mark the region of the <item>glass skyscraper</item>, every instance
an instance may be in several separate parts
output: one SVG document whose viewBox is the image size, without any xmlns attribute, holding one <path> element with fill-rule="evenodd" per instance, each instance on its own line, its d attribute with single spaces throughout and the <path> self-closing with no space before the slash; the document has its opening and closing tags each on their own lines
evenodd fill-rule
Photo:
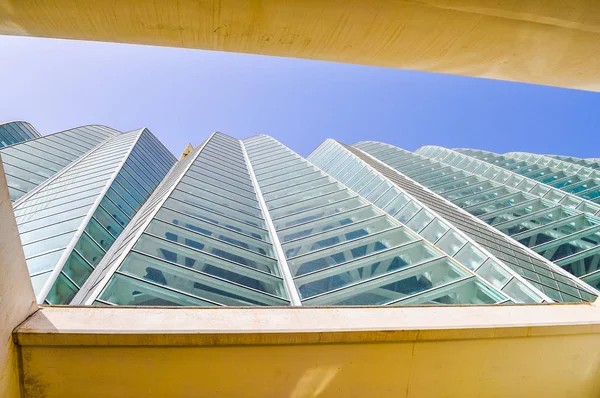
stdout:
<svg viewBox="0 0 600 398">
<path fill-rule="evenodd" d="M 24 141 L 40 137 L 40 135 L 34 127 L 30 124 L 26 122 L 20 121 L 14 121 L 0 124 L 0 148 L 1 148 L 18 143 Z"/>
<path fill-rule="evenodd" d="M 79 304 L 116 305 L 360 305 L 465 304 L 508 303 L 512 298 L 433 245 L 272 138 L 261 135 L 241 141 L 217 132 L 182 160 L 167 177 L 93 273 L 74 301 Z"/>
<path fill-rule="evenodd" d="M 85 126 L 44 136 L 39 136 L 29 140 L 21 140 L 22 142 L 0 149 L 0 154 L 3 162 L 11 200 L 16 201 L 69 165 L 79 160 L 85 155 L 118 134 L 118 131 L 102 126 Z"/>
<path fill-rule="evenodd" d="M 97 126 L 88 126 L 42 137 L 3 149 L 0 154 L 4 163 L 9 189 L 15 186 L 10 184 L 18 178 L 10 173 L 13 169 L 5 165 L 22 164 L 14 173 L 24 177 L 46 173 L 45 179 L 36 180 L 37 185 L 29 187 L 29 192 L 13 204 L 24 253 L 38 301 L 53 304 L 68 304 L 137 211 L 174 164 L 175 159 L 147 129 L 125 133 Z M 52 162 L 53 170 L 47 167 Z"/>
<path fill-rule="evenodd" d="M 518 242 L 537 257 L 597 287 L 600 281 L 597 271 L 600 259 L 598 215 L 600 208 L 593 196 L 597 184 L 592 175 L 593 169 L 574 164 L 554 157 L 529 154 L 514 154 L 498 155 L 483 151 L 458 149 L 454 150 L 430 146 L 421 148 L 413 154 L 388 145 L 377 143 L 358 143 L 357 147 L 421 184 L 463 210 Z M 534 268 L 526 267 L 521 271 L 524 277 L 547 288 L 563 290 L 565 281 L 554 271 L 551 275 L 540 271 L 539 267 L 534 263 Z"/>
<path fill-rule="evenodd" d="M 103 126 L 86 126 L 13 144 L 0 150 L 27 262 L 38 302 L 48 304 L 170 306 L 300 306 L 497 304 L 595 301 L 600 280 L 599 224 L 600 200 L 600 164 L 593 160 L 515 153 L 499 155 L 481 151 L 426 147 L 410 152 L 388 144 L 365 141 L 350 146 L 328 139 L 305 159 L 269 136 L 260 135 L 241 140 L 216 132 L 195 148 L 188 146 L 179 161 L 146 129 L 123 133 Z"/>
</svg>

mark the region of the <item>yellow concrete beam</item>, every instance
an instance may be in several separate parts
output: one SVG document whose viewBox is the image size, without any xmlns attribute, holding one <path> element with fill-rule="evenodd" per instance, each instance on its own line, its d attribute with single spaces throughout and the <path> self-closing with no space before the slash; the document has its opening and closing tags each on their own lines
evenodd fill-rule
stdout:
<svg viewBox="0 0 600 398">
<path fill-rule="evenodd" d="M 600 3 L 594 0 L 288 0 L 118 0 L 0 0 L 0 34 L 22 35 L 148 44 L 304 58 L 448 73 L 574 88 L 596 91 L 600 90 Z"/>
<path fill-rule="evenodd" d="M 8 191 L 3 167 L 0 159 L 0 397 L 12 398 L 21 396 L 20 389 L 20 373 L 18 349 L 14 343 L 12 333 L 14 328 L 22 322 L 38 308 L 36 303 L 24 256 Z"/>
<path fill-rule="evenodd" d="M 146 397 L 187 396 L 234 397 L 415 397 L 510 397 L 514 396 L 575 397 L 596 397 L 600 395 L 600 308 L 592 304 L 568 305 L 386 308 L 227 308 L 209 309 L 187 308 L 43 308 L 17 329 L 16 336 L 22 352 L 24 383 L 27 397 L 61 397 L 65 396 L 110 397 L 142 396 Z"/>
</svg>

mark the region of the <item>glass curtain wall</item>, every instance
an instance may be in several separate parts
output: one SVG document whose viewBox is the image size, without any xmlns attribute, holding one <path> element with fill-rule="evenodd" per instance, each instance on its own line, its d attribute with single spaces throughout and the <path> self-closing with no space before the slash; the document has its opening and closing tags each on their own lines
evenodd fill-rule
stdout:
<svg viewBox="0 0 600 398">
<path fill-rule="evenodd" d="M 549 191 L 541 184 L 530 184 L 522 177 L 514 175 L 500 168 L 458 153 L 446 163 L 435 160 L 445 148 L 432 147 L 418 151 L 422 156 L 385 144 L 369 142 L 355 144 L 355 146 L 371 155 L 488 224 L 505 233 L 550 261 L 575 275 L 580 276 L 576 263 L 583 257 L 570 257 L 552 249 L 548 246 L 539 246 L 536 240 L 521 238 L 517 234 L 530 230 L 534 233 L 561 227 L 554 221 L 576 214 L 582 215 L 584 219 L 590 217 L 581 212 L 542 198 L 538 195 Z M 530 264 L 518 261 L 522 269 L 512 268 L 552 297 L 550 288 L 559 291 L 563 298 L 583 299 L 589 302 L 591 290 L 577 280 L 539 261 Z M 566 240 L 570 242 L 579 238 L 573 235 Z M 560 245 L 567 242 L 558 240 L 555 244 Z M 524 192 L 526 184 L 530 191 Z M 590 243 L 581 242 L 585 247 Z M 588 230 L 590 237 L 594 231 Z M 593 254 L 586 250 L 585 254 Z"/>
<path fill-rule="evenodd" d="M 532 175 L 536 179 L 523 176 L 508 169 L 460 152 L 434 147 L 428 147 L 428 153 L 442 162 L 453 165 L 460 161 L 459 168 L 466 164 L 481 165 L 474 171 L 479 175 L 483 167 L 487 168 L 486 173 L 490 179 L 515 188 L 523 193 L 513 201 L 524 209 L 519 209 L 518 218 L 529 215 L 529 210 L 544 213 L 546 221 L 543 228 L 539 228 L 539 223 L 536 219 L 532 223 L 519 223 L 515 224 L 510 210 L 503 212 L 499 210 L 495 213 L 498 217 L 490 223 L 509 222 L 502 225 L 505 232 L 563 268 L 595 287 L 600 283 L 600 270 L 598 266 L 600 259 L 600 238 L 597 227 L 600 222 L 598 215 L 600 206 L 576 195 L 550 184 L 556 173 L 548 174 L 543 177 Z M 559 172 L 561 176 L 567 171 L 572 172 L 571 168 L 566 168 Z M 565 182 L 565 178 L 561 177 L 561 181 Z M 583 217 L 574 217 L 583 214 Z"/>
<path fill-rule="evenodd" d="M 84 303 L 100 305 L 209 306 L 290 306 L 281 271 L 247 166 L 240 141 L 223 134 L 215 133 L 202 145 L 181 160 L 130 226 L 123 233 L 116 245 L 118 249 L 105 259 L 86 288 L 87 292 L 76 299 Z"/>
<path fill-rule="evenodd" d="M 67 166 L 80 159 L 86 154 L 121 133 L 103 126 L 84 126 L 36 138 L 0 149 L 0 153 L 3 163 L 11 200 L 16 201 L 50 178 L 54 176 Z"/>
<path fill-rule="evenodd" d="M 357 156 L 344 146 L 335 141 L 329 139 L 316 149 L 307 159 L 360 195 L 374 204 L 440 249 L 496 287 L 504 291 L 513 301 L 518 303 L 549 302 L 554 301 L 526 281 L 508 266 L 498 259 L 460 230 L 437 214 Z"/>
<path fill-rule="evenodd" d="M 545 251 L 545 255 L 578 277 L 596 287 L 600 286 L 600 271 L 599 267 L 600 257 L 600 205 L 600 171 L 596 169 L 597 163 L 590 160 L 516 152 L 499 155 L 491 152 L 468 149 L 457 149 L 456 152 L 469 156 L 546 185 L 551 189 L 544 196 L 568 208 L 574 208 L 587 214 L 583 217 L 577 212 L 567 211 L 556 215 L 559 229 L 549 227 L 532 232 L 528 231 L 517 231 L 515 238 L 539 252 Z M 566 192 L 562 196 L 557 190 Z"/>
<path fill-rule="evenodd" d="M 589 159 L 585 159 L 574 157 L 558 155 L 543 155 L 545 156 L 560 160 L 566 162 L 583 166 L 587 167 L 595 170 L 600 169 L 600 162 L 596 159 L 593 158 Z M 508 155 L 513 153 L 509 153 Z"/>
<path fill-rule="evenodd" d="M 272 222 L 303 305 L 404 305 L 427 304 L 479 304 L 509 302 L 508 297 L 418 235 L 347 188 L 272 138 L 261 135 L 243 141 Z M 358 182 L 364 174 L 359 172 L 349 179 L 350 183 Z"/>
<path fill-rule="evenodd" d="M 596 204 L 597 160 L 519 153 L 499 155 L 483 151 L 423 147 L 414 154 L 383 143 L 362 142 L 350 147 L 328 139 L 306 160 L 269 136 L 259 135 L 242 141 L 217 132 L 178 162 L 147 129 L 124 133 L 101 126 L 86 126 L 9 145 L 0 149 L 25 254 L 38 301 L 51 304 L 231 306 L 460 304 L 572 302 L 596 300 L 597 291 L 574 276 L 598 288 L 600 284 L 600 204 Z M 32 135 L 28 124 L 13 122 Z"/>
<path fill-rule="evenodd" d="M 122 259 L 142 232 L 157 211 L 179 182 L 186 171 L 197 154 L 196 155 L 184 157 L 177 162 L 140 209 L 132 220 L 119 236 L 113 245 L 107 252 L 105 256 L 73 299 L 71 304 L 76 305 L 92 304 L 97 305 L 110 305 L 98 300 L 94 302 L 93 300 L 97 295 L 97 291 L 105 286 L 110 277 Z M 171 292 L 164 292 L 168 295 Z"/>
<path fill-rule="evenodd" d="M 491 152 L 468 149 L 456 149 L 456 151 L 497 166 L 515 173 L 545 184 L 594 203 L 600 203 L 600 171 L 587 167 L 541 155 L 525 153 L 510 153 L 499 155 Z M 600 210 L 600 206 L 595 206 L 596 212 Z"/>
<path fill-rule="evenodd" d="M 182 306 L 275 305 L 291 305 L 290 296 L 302 296 L 302 305 L 415 304 L 478 304 L 511 302 L 506 295 L 381 211 L 375 208 L 271 138 L 261 136 L 242 141 L 216 132 L 204 143 L 180 161 L 119 237 L 72 303 L 102 305 L 178 305 Z M 291 273 L 296 290 L 289 292 L 287 276 Z"/>
<path fill-rule="evenodd" d="M 468 172 L 503 184 L 509 187 L 513 187 L 522 192 L 529 193 L 553 203 L 562 205 L 567 208 L 571 208 L 590 215 L 600 215 L 600 205 L 579 197 L 562 189 L 552 185 L 554 177 L 564 178 L 564 171 L 556 172 L 560 175 L 552 175 L 546 174 L 539 176 L 533 174 L 529 177 L 520 174 L 511 170 L 486 161 L 454 150 L 432 146 L 428 146 L 418 149 L 416 153 Z M 530 169 L 536 168 L 528 165 Z M 513 163 L 515 161 L 509 158 Z"/>
<path fill-rule="evenodd" d="M 0 124 L 0 148 L 12 145 L 21 142 L 40 137 L 40 135 L 32 125 L 26 122 L 20 121 L 14 121 Z"/>
<path fill-rule="evenodd" d="M 74 163 L 56 178 L 15 206 L 15 214 L 26 259 L 38 301 L 53 304 L 68 304 L 131 218 L 166 174 L 175 161 L 174 157 L 155 139 L 147 129 L 119 135 L 85 156 L 81 162 Z"/>
</svg>

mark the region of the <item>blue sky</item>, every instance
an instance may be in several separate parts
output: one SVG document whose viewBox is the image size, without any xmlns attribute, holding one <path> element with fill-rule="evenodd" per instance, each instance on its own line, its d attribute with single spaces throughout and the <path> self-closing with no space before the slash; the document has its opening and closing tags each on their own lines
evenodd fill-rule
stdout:
<svg viewBox="0 0 600 398">
<path fill-rule="evenodd" d="M 323 62 L 159 47 L 0 36 L 0 121 L 29 120 L 43 135 L 85 124 L 103 124 L 125 131 L 147 126 L 178 156 L 188 141 L 195 145 L 216 130 L 241 138 L 260 133 L 272 135 L 302 155 L 306 155 L 328 137 L 347 143 L 368 139 L 388 142 L 409 150 L 430 144 L 451 147 L 473 147 L 497 152 L 518 151 L 561 154 L 584 157 L 600 157 L 600 94 L 580 91 L 429 73 Z"/>
</svg>

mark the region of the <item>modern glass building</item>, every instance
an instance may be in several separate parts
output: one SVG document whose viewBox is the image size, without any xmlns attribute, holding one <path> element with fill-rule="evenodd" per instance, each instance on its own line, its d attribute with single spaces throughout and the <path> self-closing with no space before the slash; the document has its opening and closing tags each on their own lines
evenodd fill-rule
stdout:
<svg viewBox="0 0 600 398">
<path fill-rule="evenodd" d="M 24 141 L 40 137 L 40 135 L 32 125 L 26 122 L 20 121 L 15 121 L 13 122 L 8 122 L 0 124 L 0 148 L 12 145 Z"/>
<path fill-rule="evenodd" d="M 328 139 L 305 159 L 269 136 L 261 135 L 242 140 L 217 132 L 195 148 L 188 144 L 179 161 L 146 129 L 123 133 L 102 126 L 87 126 L 26 141 L 0 150 L 10 188 L 21 240 L 37 298 L 39 303 L 111 306 L 259 306 L 446 305 L 576 302 L 593 302 L 597 297 L 600 227 L 596 217 L 594 161 L 517 153 L 501 155 L 478 151 L 425 147 L 413 153 L 379 142 L 361 142 L 350 146 Z M 29 186 L 17 185 L 26 180 L 33 181 Z"/>
<path fill-rule="evenodd" d="M 182 160 L 162 183 L 97 267 L 72 303 L 103 305 L 198 305 L 202 306 L 243 305 L 310 305 L 383 305 L 511 303 L 515 300 L 464 265 L 459 257 L 451 257 L 396 220 L 272 138 L 261 135 L 241 141 L 217 132 Z"/>
<path fill-rule="evenodd" d="M 101 126 L 85 126 L 44 136 L 38 136 L 28 140 L 0 149 L 0 154 L 3 162 L 11 200 L 16 201 L 66 167 L 79 160 L 84 156 L 105 143 L 111 138 L 119 134 L 116 130 Z"/>
<path fill-rule="evenodd" d="M 1 154 L 6 166 L 17 157 L 9 155 L 5 157 L 5 151 L 18 152 L 24 165 L 28 161 L 29 170 L 19 169 L 23 176 L 29 173 L 39 175 L 39 169 L 54 172 L 14 203 L 14 211 L 31 278 L 38 301 L 53 304 L 68 304 L 141 206 L 174 164 L 175 159 L 147 129 L 123 133 L 98 127 L 85 127 L 43 137 L 4 149 Z M 55 170 L 45 169 L 46 163 L 51 156 L 64 160 L 64 168 Z M 39 147 L 39 157 L 20 149 Z M 5 172 L 9 183 L 10 166 Z M 75 152 L 74 147 L 79 148 L 80 152 Z"/>
</svg>

